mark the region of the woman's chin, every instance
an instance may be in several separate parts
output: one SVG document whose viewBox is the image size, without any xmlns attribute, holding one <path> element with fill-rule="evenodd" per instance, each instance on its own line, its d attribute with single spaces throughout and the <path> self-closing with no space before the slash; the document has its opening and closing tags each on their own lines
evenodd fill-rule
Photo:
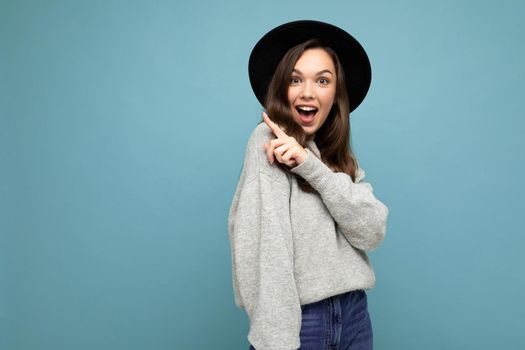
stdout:
<svg viewBox="0 0 525 350">
<path fill-rule="evenodd" d="M 303 129 L 307 135 L 308 140 L 309 139 L 312 138 L 315 134 L 316 131 L 315 128 L 307 126 L 303 126 Z"/>
<path fill-rule="evenodd" d="M 305 125 L 297 116 L 293 116 L 296 118 L 294 118 L 297 124 L 301 125 L 301 126 L 305 132 L 309 137 L 310 138 L 314 135 L 317 130 L 316 125 L 316 123 L 313 123 L 309 125 Z"/>
</svg>

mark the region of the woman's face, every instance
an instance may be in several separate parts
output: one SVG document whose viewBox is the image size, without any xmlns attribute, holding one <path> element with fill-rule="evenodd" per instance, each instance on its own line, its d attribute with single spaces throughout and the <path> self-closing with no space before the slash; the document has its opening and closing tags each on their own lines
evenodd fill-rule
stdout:
<svg viewBox="0 0 525 350">
<path fill-rule="evenodd" d="M 324 49 L 318 48 L 314 48 L 305 50 L 295 64 L 290 81 L 288 89 L 288 98 L 292 111 L 292 115 L 296 122 L 300 124 L 308 135 L 314 135 L 317 130 L 322 126 L 328 115 L 333 105 L 336 92 L 336 73 L 334 64 L 332 58 Z"/>
</svg>

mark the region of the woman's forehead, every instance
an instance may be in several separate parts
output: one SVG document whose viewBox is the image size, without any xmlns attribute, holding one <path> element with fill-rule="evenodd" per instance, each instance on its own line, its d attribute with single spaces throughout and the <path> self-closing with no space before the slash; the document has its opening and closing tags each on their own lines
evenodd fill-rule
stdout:
<svg viewBox="0 0 525 350">
<path fill-rule="evenodd" d="M 294 70 L 300 73 L 319 73 L 323 71 L 329 70 L 330 72 L 334 72 L 335 66 L 332 58 L 329 53 L 325 50 L 321 48 L 311 48 L 313 49 L 308 49 L 303 52 L 297 61 L 294 66 Z"/>
</svg>

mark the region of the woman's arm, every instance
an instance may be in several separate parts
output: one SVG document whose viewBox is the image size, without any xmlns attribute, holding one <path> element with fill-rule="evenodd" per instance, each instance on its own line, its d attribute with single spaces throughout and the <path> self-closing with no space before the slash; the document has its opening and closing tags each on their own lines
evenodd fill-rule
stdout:
<svg viewBox="0 0 525 350">
<path fill-rule="evenodd" d="M 307 181 L 312 187 L 318 191 L 323 201 L 342 232 L 353 246 L 364 251 L 370 251 L 378 247 L 384 239 L 386 231 L 386 223 L 389 210 L 385 204 L 374 197 L 372 185 L 361 180 L 365 177 L 363 169 L 355 184 L 347 173 L 339 172 L 334 172 L 310 150 L 306 148 L 308 155 L 304 162 L 290 169 L 291 172 L 299 175 Z"/>
<path fill-rule="evenodd" d="M 235 289 L 238 289 L 237 302 L 244 307 L 248 314 L 250 321 L 249 341 L 258 350 L 283 349 L 290 350 L 300 348 L 301 308 L 294 278 L 293 247 L 289 209 L 289 184 L 285 173 L 281 179 L 272 176 L 274 170 L 264 156 L 263 141 L 264 133 L 257 134 L 264 129 L 258 128 L 249 140 L 242 172 L 230 210 L 228 223 L 232 257 L 232 271 Z"/>
</svg>

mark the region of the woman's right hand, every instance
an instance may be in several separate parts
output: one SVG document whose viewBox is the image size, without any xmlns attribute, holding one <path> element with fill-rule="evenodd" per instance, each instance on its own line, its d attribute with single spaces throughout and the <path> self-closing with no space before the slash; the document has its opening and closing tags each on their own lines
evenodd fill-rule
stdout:
<svg viewBox="0 0 525 350">
<path fill-rule="evenodd" d="M 265 112 L 263 112 L 263 119 L 268 126 L 277 137 L 277 138 L 270 141 L 264 145 L 269 162 L 273 164 L 274 159 L 290 167 L 294 167 L 304 162 L 307 156 L 307 152 L 293 137 L 289 136 L 275 123 L 271 120 Z"/>
</svg>

